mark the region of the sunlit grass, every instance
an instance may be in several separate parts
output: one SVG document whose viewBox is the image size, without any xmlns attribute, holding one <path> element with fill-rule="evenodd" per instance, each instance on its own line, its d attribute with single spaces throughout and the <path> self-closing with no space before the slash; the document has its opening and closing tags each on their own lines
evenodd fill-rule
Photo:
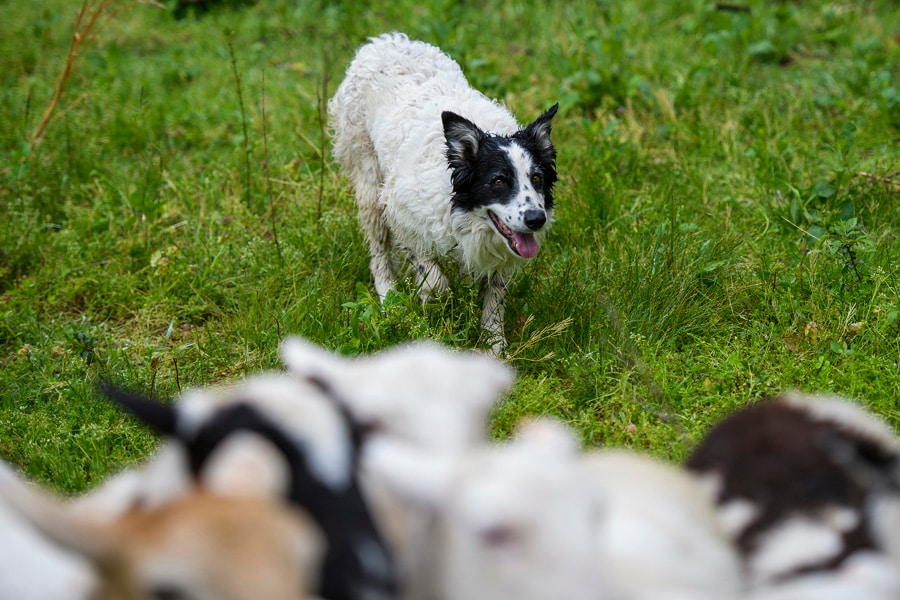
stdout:
<svg viewBox="0 0 900 600">
<path fill-rule="evenodd" d="M 329 158 L 320 101 L 333 91 L 355 49 L 370 35 L 396 29 L 441 46 L 461 63 L 472 83 L 528 121 L 558 100 L 562 108 L 553 126 L 560 172 L 556 223 L 538 258 L 512 283 L 506 328 L 520 383 L 495 412 L 493 432 L 504 438 L 522 416 L 550 412 L 576 427 L 587 445 L 626 445 L 677 461 L 722 414 L 785 387 L 848 394 L 900 427 L 896 391 L 900 386 L 900 212 L 900 44 L 900 14 L 890 0 L 857 4 L 747 2 L 744 11 L 723 11 L 706 2 L 496 2 L 489 8 L 459 2 L 396 2 L 366 9 L 352 2 L 224 2 L 201 15 L 177 15 L 151 3 L 115 3 L 84 44 L 39 145 L 30 143 L 67 59 L 78 4 L 62 0 L 7 6 L 0 46 L 0 402 L 0 456 L 66 492 L 80 491 L 153 450 L 154 440 L 95 395 L 96 382 L 108 376 L 167 398 L 190 386 L 232 381 L 254 371 L 278 368 L 277 343 L 295 333 L 345 353 L 370 352 L 411 338 L 428 337 L 459 347 L 482 347 L 477 291 L 460 284 L 441 302 L 423 306 L 407 284 L 382 307 L 376 301 L 349 185 Z"/>
</svg>

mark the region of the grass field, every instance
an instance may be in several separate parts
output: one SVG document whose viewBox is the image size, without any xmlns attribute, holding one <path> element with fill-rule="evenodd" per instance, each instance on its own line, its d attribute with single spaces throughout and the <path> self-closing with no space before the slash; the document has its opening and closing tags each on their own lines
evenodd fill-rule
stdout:
<svg viewBox="0 0 900 600">
<path fill-rule="evenodd" d="M 169 398 L 185 387 L 233 381 L 248 373 L 278 367 L 277 346 L 284 336 L 297 333 L 345 354 L 368 353 L 411 338 L 433 338 L 459 348 L 481 347 L 477 291 L 461 284 L 446 301 L 423 307 L 409 286 L 378 306 L 348 184 L 331 159 L 322 102 L 334 91 L 355 49 L 369 36 L 396 29 L 440 46 L 460 62 L 473 85 L 504 102 L 526 123 L 557 101 L 562 108 L 554 123 L 559 172 L 556 222 L 539 255 L 511 287 L 506 327 L 519 384 L 495 413 L 494 432 L 503 438 L 523 414 L 556 414 L 580 430 L 585 444 L 626 446 L 678 461 L 716 420 L 735 408 L 784 388 L 849 394 L 900 428 L 900 12 L 893 0 L 852 3 L 672 0 L 476 3 L 408 0 L 380 3 L 270 0 L 217 5 L 204 14 L 175 15 L 174 3 L 113 3 L 85 30 L 58 101 L 50 106 L 69 56 L 78 0 L 6 3 L 0 40 L 0 456 L 64 492 L 78 492 L 153 451 L 155 439 L 97 397 L 96 382 L 107 377 Z"/>
</svg>

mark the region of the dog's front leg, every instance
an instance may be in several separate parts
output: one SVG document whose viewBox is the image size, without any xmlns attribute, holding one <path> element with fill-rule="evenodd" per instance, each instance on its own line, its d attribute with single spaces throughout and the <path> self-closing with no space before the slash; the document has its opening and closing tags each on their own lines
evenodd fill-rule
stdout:
<svg viewBox="0 0 900 600">
<path fill-rule="evenodd" d="M 420 257 L 407 247 L 407 255 L 416 273 L 416 281 L 419 297 L 424 303 L 442 297 L 446 292 L 449 287 L 449 281 L 442 272 L 437 262 L 433 259 L 425 257 Z"/>
<path fill-rule="evenodd" d="M 507 346 L 504 331 L 505 299 L 507 283 L 505 278 L 497 274 L 493 274 L 485 279 L 483 283 L 483 302 L 482 329 L 488 334 L 492 353 L 497 356 L 504 352 Z"/>
<path fill-rule="evenodd" d="M 390 252 L 386 243 L 378 245 L 374 244 L 370 244 L 370 269 L 372 273 L 377 294 L 382 302 L 385 300 L 388 292 L 394 290 L 394 278 L 390 263 Z M 383 231 L 387 236 L 387 230 Z"/>
<path fill-rule="evenodd" d="M 370 268 L 379 299 L 383 302 L 388 292 L 394 289 L 394 276 L 391 266 L 391 245 L 390 232 L 384 219 L 382 206 L 377 202 L 377 195 L 364 193 L 371 191 L 366 188 L 362 188 L 357 192 L 359 208 L 359 219 L 368 242 L 370 251 Z"/>
</svg>

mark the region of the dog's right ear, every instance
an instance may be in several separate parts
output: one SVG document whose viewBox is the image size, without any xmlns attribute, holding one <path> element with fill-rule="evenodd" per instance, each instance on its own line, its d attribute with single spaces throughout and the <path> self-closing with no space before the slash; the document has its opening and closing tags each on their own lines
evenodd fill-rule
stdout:
<svg viewBox="0 0 900 600">
<path fill-rule="evenodd" d="M 526 127 L 522 133 L 525 138 L 531 141 L 547 162 L 551 163 L 555 160 L 556 154 L 550 138 L 552 120 L 559 108 L 559 104 L 556 103 L 533 122 Z"/>
<path fill-rule="evenodd" d="M 456 169 L 470 165 L 475 159 L 481 142 L 485 133 L 473 123 L 458 114 L 445 110 L 442 114 L 442 119 L 447 148 L 447 157 L 451 168 Z"/>
<path fill-rule="evenodd" d="M 174 406 L 162 403 L 147 396 L 119 387 L 108 382 L 102 382 L 99 387 L 100 391 L 104 395 L 158 434 L 168 436 L 177 436 L 177 414 Z"/>
</svg>

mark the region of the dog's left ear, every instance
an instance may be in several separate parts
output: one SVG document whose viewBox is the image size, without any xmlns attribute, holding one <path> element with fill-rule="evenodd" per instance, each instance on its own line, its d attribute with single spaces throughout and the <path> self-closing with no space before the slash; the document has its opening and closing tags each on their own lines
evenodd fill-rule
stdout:
<svg viewBox="0 0 900 600">
<path fill-rule="evenodd" d="M 556 103 L 533 122 L 527 126 L 522 133 L 525 138 L 533 143 L 538 151 L 542 154 L 554 156 L 555 152 L 550 138 L 551 130 L 551 122 L 558 110 L 560 104 Z"/>
<path fill-rule="evenodd" d="M 442 119 L 447 148 L 447 156 L 450 167 L 455 170 L 471 164 L 476 156 L 484 134 L 474 123 L 455 113 L 445 110 L 442 114 Z"/>
</svg>

